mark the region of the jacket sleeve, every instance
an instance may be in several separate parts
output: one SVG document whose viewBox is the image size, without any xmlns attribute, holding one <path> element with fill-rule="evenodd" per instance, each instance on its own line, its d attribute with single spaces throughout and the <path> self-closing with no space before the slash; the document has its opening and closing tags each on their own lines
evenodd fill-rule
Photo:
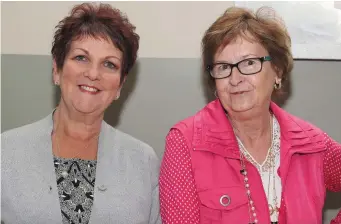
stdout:
<svg viewBox="0 0 341 224">
<path fill-rule="evenodd" d="M 153 191 L 152 194 L 152 201 L 151 212 L 149 224 L 161 224 L 161 220 L 159 206 L 159 188 L 160 187 L 156 186 Z"/>
<path fill-rule="evenodd" d="M 158 157 L 155 153 L 153 149 L 149 150 L 154 153 L 149 157 L 148 165 L 149 164 L 151 171 L 151 172 L 150 176 L 152 185 L 151 204 L 150 215 L 148 224 L 161 224 L 160 210 L 159 195 L 159 177 L 160 161 Z"/>
<path fill-rule="evenodd" d="M 325 135 L 325 142 L 327 150 L 326 151 L 324 156 L 323 167 L 323 168 L 325 183 L 326 188 L 330 191 L 335 192 L 341 191 L 341 144 L 338 143 L 332 139 L 326 134 Z"/>
<path fill-rule="evenodd" d="M 325 135 L 325 142 L 327 149 L 325 153 L 323 164 L 323 168 L 325 180 L 325 184 L 326 188 L 330 191 L 336 192 L 341 191 L 341 144 L 338 143 L 332 139 L 326 134 Z M 339 212 L 335 218 L 331 221 L 331 224 L 341 224 L 341 211 L 339 211 Z"/>
<path fill-rule="evenodd" d="M 336 218 L 333 219 L 330 224 L 341 224 L 341 211 L 339 211 L 339 212 L 336 217 Z"/>
<path fill-rule="evenodd" d="M 189 152 L 189 148 L 184 137 L 181 132 L 173 128 L 166 137 L 166 144 L 164 156 L 161 164 L 159 185 L 160 184 L 160 206 L 162 222 L 164 224 L 185 224 L 183 223 L 199 224 L 199 200 L 196 189 Z"/>
</svg>

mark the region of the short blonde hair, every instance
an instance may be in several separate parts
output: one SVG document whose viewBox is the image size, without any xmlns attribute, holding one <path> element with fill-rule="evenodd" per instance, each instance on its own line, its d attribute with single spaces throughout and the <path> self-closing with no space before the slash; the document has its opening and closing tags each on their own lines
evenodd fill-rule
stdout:
<svg viewBox="0 0 341 224">
<path fill-rule="evenodd" d="M 222 50 L 225 46 L 238 37 L 242 37 L 250 40 L 259 42 L 269 53 L 272 59 L 272 63 L 276 69 L 282 73 L 282 83 L 288 80 L 293 67 L 293 59 L 291 51 L 291 39 L 283 23 L 276 14 L 273 9 L 266 7 L 261 8 L 254 13 L 245 8 L 235 7 L 231 7 L 226 10 L 208 29 L 205 33 L 202 42 L 203 65 L 205 70 L 214 63 L 214 57 L 218 50 Z M 214 79 L 209 76 L 210 85 L 214 85 Z"/>
</svg>

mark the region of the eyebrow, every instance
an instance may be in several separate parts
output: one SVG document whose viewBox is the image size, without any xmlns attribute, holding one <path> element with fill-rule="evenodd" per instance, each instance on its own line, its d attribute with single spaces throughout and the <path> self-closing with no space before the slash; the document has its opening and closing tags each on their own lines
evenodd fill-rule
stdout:
<svg viewBox="0 0 341 224">
<path fill-rule="evenodd" d="M 86 50 L 82 48 L 75 48 L 72 50 L 80 50 L 87 54 L 88 56 L 89 54 L 90 53 Z"/>
<path fill-rule="evenodd" d="M 81 48 L 77 47 L 79 48 L 75 48 L 72 50 L 79 50 L 83 51 L 86 55 L 91 55 L 88 53 L 90 52 L 85 49 Z M 105 59 L 114 58 L 119 60 L 120 62 L 121 60 L 121 58 L 117 56 L 111 55 L 107 56 L 106 55 Z"/>
<path fill-rule="evenodd" d="M 253 54 L 247 54 L 245 55 L 244 55 L 240 57 L 240 61 L 248 58 L 249 56 L 258 57 L 257 55 Z M 232 63 L 225 61 L 217 61 L 214 63 L 221 63 L 232 64 Z"/>
<path fill-rule="evenodd" d="M 257 55 L 253 54 L 245 54 L 247 55 L 243 55 L 241 58 L 241 59 L 245 59 L 250 56 L 259 57 Z"/>
</svg>

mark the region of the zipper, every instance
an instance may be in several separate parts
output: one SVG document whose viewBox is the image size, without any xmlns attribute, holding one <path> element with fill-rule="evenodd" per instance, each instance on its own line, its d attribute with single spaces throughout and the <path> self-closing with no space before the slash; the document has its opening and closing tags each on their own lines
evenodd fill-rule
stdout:
<svg viewBox="0 0 341 224">
<path fill-rule="evenodd" d="M 286 215 L 283 212 L 282 206 L 286 207 L 286 203 L 284 199 L 284 194 L 286 186 L 286 182 L 291 162 L 291 159 L 294 154 L 290 156 L 288 160 L 288 164 L 287 169 L 285 173 L 285 176 L 283 176 L 282 187 L 281 197 L 280 204 L 280 209 L 278 219 L 278 224 L 282 224 L 281 221 L 283 219 L 282 216 Z M 283 173 L 281 169 L 280 172 L 281 170 L 281 175 L 283 175 Z M 284 222 L 283 224 L 285 224 Z"/>
</svg>

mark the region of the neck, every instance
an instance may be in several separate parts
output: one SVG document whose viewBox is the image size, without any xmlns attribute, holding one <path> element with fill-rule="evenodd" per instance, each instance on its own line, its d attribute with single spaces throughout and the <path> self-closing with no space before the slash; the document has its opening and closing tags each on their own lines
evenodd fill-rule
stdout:
<svg viewBox="0 0 341 224">
<path fill-rule="evenodd" d="M 271 115 L 269 110 L 267 109 L 268 110 L 259 111 L 258 113 L 254 114 L 251 116 L 239 116 L 238 112 L 236 113 L 233 112 L 228 115 L 230 119 L 232 125 L 235 130 L 237 136 L 242 140 L 244 144 L 249 145 L 253 145 L 253 143 L 257 141 L 257 140 L 267 136 L 270 134 L 271 136 Z"/>
<path fill-rule="evenodd" d="M 97 116 L 80 114 L 79 112 L 72 111 L 68 109 L 62 101 L 61 102 L 55 111 L 53 118 L 54 118 L 54 125 L 53 132 L 58 135 L 67 138 L 78 141 L 87 141 L 94 138 L 99 135 L 103 116 Z"/>
</svg>

